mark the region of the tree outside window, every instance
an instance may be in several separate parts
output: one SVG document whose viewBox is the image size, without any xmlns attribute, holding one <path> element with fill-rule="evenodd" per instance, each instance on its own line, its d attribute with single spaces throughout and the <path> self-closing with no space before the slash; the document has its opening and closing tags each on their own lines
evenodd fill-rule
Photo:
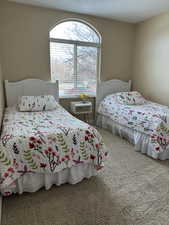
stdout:
<svg viewBox="0 0 169 225">
<path fill-rule="evenodd" d="M 59 90 L 60 96 L 77 96 L 81 93 L 86 93 L 92 96 L 96 96 L 96 88 L 98 72 L 98 66 L 100 51 L 100 38 L 94 29 L 87 25 L 81 22 L 75 21 L 67 21 L 59 24 L 50 32 L 50 57 L 51 73 L 51 77 L 52 81 L 59 80 Z"/>
</svg>

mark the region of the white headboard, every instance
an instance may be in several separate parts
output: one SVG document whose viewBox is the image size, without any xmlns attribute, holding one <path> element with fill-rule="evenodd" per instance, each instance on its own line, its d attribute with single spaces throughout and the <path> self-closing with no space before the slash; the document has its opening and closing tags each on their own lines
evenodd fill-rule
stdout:
<svg viewBox="0 0 169 225">
<path fill-rule="evenodd" d="M 98 83 L 97 88 L 96 106 L 96 113 L 100 102 L 104 99 L 104 97 L 113 93 L 122 92 L 130 91 L 131 89 L 131 80 L 130 80 L 127 82 L 121 80 L 116 79 L 105 81 L 103 81 Z"/>
<path fill-rule="evenodd" d="M 21 96 L 31 96 L 48 95 L 52 95 L 55 97 L 56 101 L 59 101 L 59 94 L 58 81 L 55 82 L 57 83 L 48 82 L 50 81 L 45 81 L 37 79 L 25 79 L 25 80 L 14 82 L 10 82 L 7 80 L 5 80 L 5 84 L 6 100 L 6 105 L 8 106 L 12 106 L 17 103 L 18 97 Z"/>
</svg>

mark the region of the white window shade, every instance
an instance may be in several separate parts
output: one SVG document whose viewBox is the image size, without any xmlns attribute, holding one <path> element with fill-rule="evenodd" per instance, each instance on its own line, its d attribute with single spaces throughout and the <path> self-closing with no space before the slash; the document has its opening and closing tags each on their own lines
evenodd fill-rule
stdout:
<svg viewBox="0 0 169 225">
<path fill-rule="evenodd" d="M 50 47 L 51 75 L 52 81 L 59 80 L 59 92 L 60 96 L 64 96 L 65 95 L 70 91 L 74 89 L 74 46 L 70 44 L 56 43 L 52 42 L 50 43 Z"/>
<path fill-rule="evenodd" d="M 51 69 L 51 73 L 52 81 L 59 80 L 59 92 L 60 96 L 76 96 L 82 93 L 86 93 L 92 96 L 96 95 L 97 72 L 97 48 L 95 47 L 83 46 L 79 46 L 72 44 L 59 43 L 55 42 L 50 42 L 50 55 Z"/>
</svg>

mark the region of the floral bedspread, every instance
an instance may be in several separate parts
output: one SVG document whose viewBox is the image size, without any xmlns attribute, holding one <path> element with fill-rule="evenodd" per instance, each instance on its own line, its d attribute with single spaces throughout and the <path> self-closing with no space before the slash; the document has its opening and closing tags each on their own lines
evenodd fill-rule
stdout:
<svg viewBox="0 0 169 225">
<path fill-rule="evenodd" d="M 0 140 L 0 190 L 10 186 L 17 178 L 26 173 L 54 173 L 81 163 L 90 163 L 98 170 L 102 168 L 107 155 L 107 151 L 102 141 L 102 137 L 95 128 L 75 118 L 60 106 L 56 110 L 39 112 L 20 112 L 15 109 L 15 107 L 6 109 L 3 124 L 2 132 Z"/>
<path fill-rule="evenodd" d="M 106 116 L 110 118 L 120 124 L 125 126 L 136 130 L 151 136 L 150 137 L 152 146 L 154 151 L 161 152 L 168 150 L 169 152 L 169 107 L 148 101 L 145 101 L 145 104 L 139 105 L 129 105 L 119 104 L 114 100 L 113 100 L 112 96 L 107 96 L 100 104 L 98 111 L 99 114 Z"/>
</svg>

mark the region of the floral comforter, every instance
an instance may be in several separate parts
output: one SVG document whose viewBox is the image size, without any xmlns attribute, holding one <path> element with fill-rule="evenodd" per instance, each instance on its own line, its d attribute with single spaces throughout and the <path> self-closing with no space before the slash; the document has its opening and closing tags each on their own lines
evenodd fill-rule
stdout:
<svg viewBox="0 0 169 225">
<path fill-rule="evenodd" d="M 32 172 L 39 173 L 54 173 L 81 163 L 90 163 L 98 170 L 102 168 L 107 155 L 107 151 L 102 141 L 102 138 L 96 129 L 81 121 L 75 118 L 60 106 L 56 110 L 52 111 L 34 112 L 20 112 L 13 108 L 7 108 L 4 115 L 2 134 L 0 140 L 0 188 L 1 190 L 12 185 L 13 182 L 23 174 Z"/>
<path fill-rule="evenodd" d="M 154 151 L 161 152 L 168 150 L 169 152 L 169 107 L 148 101 L 145 101 L 145 104 L 139 105 L 130 105 L 118 104 L 114 99 L 113 101 L 112 96 L 107 96 L 100 104 L 98 111 L 99 114 L 106 116 L 116 122 L 127 127 L 131 128 L 148 135 L 150 136 L 152 147 Z"/>
</svg>

